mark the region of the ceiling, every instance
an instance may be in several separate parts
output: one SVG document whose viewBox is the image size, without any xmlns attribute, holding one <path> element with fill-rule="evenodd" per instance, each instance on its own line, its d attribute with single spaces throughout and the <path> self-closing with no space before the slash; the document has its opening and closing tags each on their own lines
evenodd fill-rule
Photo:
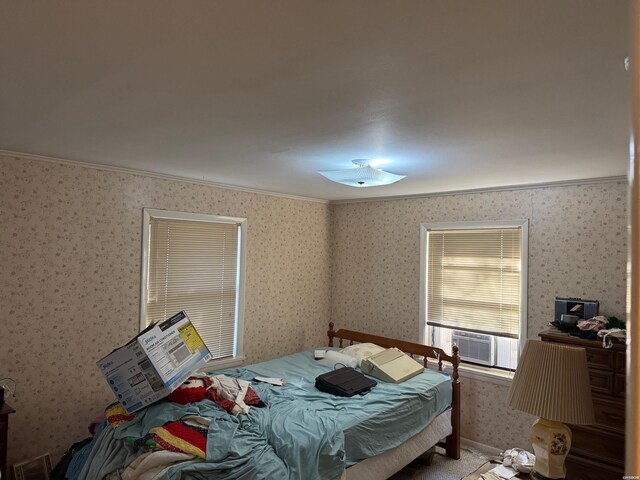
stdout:
<svg viewBox="0 0 640 480">
<path fill-rule="evenodd" d="M 629 51 L 628 0 L 452 0 L 208 1 L 51 1 L 0 2 L 0 149 L 143 170 L 255 189 L 329 200 L 395 196 L 622 175 L 628 170 L 631 84 L 623 62 Z M 408 178 L 388 187 L 355 188 L 332 183 L 316 171 L 349 168 L 356 158 L 383 158 L 389 162 L 381 168 Z"/>
</svg>

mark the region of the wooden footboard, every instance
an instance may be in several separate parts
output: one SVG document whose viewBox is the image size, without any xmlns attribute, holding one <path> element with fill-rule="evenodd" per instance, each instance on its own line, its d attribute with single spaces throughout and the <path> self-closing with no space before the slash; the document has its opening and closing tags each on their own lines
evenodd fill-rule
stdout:
<svg viewBox="0 0 640 480">
<path fill-rule="evenodd" d="M 344 329 L 334 331 L 334 323 L 330 321 L 327 333 L 330 347 L 334 347 L 334 337 L 339 339 L 339 347 L 343 347 L 344 340 L 348 340 L 350 345 L 357 343 L 373 343 L 386 348 L 396 347 L 409 355 L 413 358 L 420 357 L 425 368 L 429 368 L 429 359 L 435 360 L 438 366 L 438 370 L 443 371 L 443 361 L 452 364 L 452 385 L 453 391 L 451 419 L 453 432 L 448 437 L 442 446 L 446 449 L 446 456 L 456 459 L 460 459 L 460 385 L 458 369 L 460 361 L 457 345 L 453 345 L 453 354 L 449 355 L 441 348 L 400 340 Z"/>
</svg>

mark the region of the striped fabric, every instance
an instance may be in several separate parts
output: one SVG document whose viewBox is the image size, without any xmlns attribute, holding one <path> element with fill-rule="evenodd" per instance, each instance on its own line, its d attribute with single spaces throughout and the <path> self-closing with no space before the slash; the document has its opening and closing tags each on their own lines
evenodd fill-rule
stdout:
<svg viewBox="0 0 640 480">
<path fill-rule="evenodd" d="M 155 447 L 174 452 L 178 452 L 196 456 L 203 459 L 206 459 L 206 446 L 208 429 L 203 427 L 193 425 L 181 420 L 169 422 L 160 427 L 155 427 L 150 430 L 148 434 L 140 438 L 132 437 L 126 437 L 125 442 L 135 447 L 148 446 Z M 135 418 L 135 414 L 127 414 L 125 410 L 120 404 L 116 402 L 106 408 L 105 413 L 107 421 L 113 429 Z"/>
<path fill-rule="evenodd" d="M 205 459 L 206 455 L 207 429 L 191 425 L 181 420 L 166 423 L 164 426 L 154 428 L 150 430 L 150 440 L 155 442 L 157 446 L 169 451 L 187 453 Z"/>
<path fill-rule="evenodd" d="M 112 428 L 115 428 L 120 425 L 129 421 L 133 420 L 136 414 L 128 414 L 124 408 L 120 403 L 116 402 L 108 406 L 105 411 L 105 414 L 107 421 Z"/>
</svg>

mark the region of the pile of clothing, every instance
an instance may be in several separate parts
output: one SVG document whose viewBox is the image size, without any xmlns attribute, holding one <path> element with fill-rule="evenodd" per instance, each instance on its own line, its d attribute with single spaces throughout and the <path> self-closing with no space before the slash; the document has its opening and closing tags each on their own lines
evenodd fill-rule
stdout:
<svg viewBox="0 0 640 480">
<path fill-rule="evenodd" d="M 229 413 L 235 416 L 248 413 L 251 405 L 261 408 L 265 406 L 248 381 L 221 375 L 213 376 L 191 376 L 184 384 L 169 395 L 167 400 L 182 404 L 193 403 L 207 398 L 213 401 Z"/>
<path fill-rule="evenodd" d="M 488 471 L 480 475 L 480 480 L 506 480 L 514 478 L 518 473 L 523 474 L 530 474 L 535 464 L 535 455 L 525 450 L 518 448 L 513 448 L 503 452 L 497 457 L 491 457 L 490 460 L 500 464 Z"/>
<path fill-rule="evenodd" d="M 602 339 L 603 344 L 603 348 L 611 348 L 613 345 L 613 338 L 617 339 L 624 343 L 626 339 L 626 334 L 625 323 L 614 317 L 597 316 L 592 318 L 578 321 L 577 324 L 579 331 L 575 336 L 588 339 Z"/>
<path fill-rule="evenodd" d="M 206 399 L 211 401 L 233 416 L 249 413 L 251 407 L 266 407 L 264 403 L 248 381 L 221 375 L 209 376 L 192 376 L 160 403 L 175 404 L 166 414 L 158 404 L 130 414 L 117 402 L 108 406 L 105 411 L 105 417 L 97 429 L 93 438 L 74 454 L 66 471 L 66 478 L 70 480 L 91 480 L 101 478 L 132 480 L 149 480 L 157 478 L 170 467 L 180 462 L 201 462 L 206 458 L 208 432 L 212 427 L 211 418 L 199 414 L 217 406 L 190 407 Z M 128 465 L 124 471 L 117 471 L 114 466 L 123 464 Z"/>
</svg>

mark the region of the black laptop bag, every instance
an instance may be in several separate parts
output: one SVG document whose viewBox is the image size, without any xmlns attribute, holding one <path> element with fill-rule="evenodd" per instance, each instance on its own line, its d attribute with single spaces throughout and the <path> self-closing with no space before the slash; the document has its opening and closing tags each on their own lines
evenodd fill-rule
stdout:
<svg viewBox="0 0 640 480">
<path fill-rule="evenodd" d="M 361 373 L 350 367 L 343 367 L 323 374 L 316 377 L 315 386 L 318 390 L 338 396 L 350 397 L 357 394 L 367 394 L 371 388 L 378 384 L 377 382 L 367 377 Z"/>
</svg>

